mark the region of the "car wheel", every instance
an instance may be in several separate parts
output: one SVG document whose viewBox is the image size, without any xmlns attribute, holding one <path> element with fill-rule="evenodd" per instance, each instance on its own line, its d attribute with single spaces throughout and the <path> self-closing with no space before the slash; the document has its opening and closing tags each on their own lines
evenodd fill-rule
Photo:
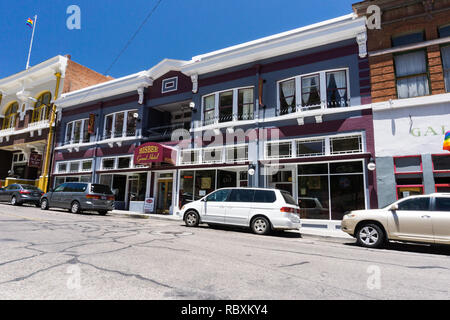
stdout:
<svg viewBox="0 0 450 320">
<path fill-rule="evenodd" d="M 40 205 L 41 210 L 48 210 L 49 208 L 48 200 L 46 199 L 42 199 Z"/>
<path fill-rule="evenodd" d="M 81 211 L 80 205 L 78 201 L 74 201 L 71 205 L 70 212 L 74 214 L 78 214 L 82 212 Z"/>
<path fill-rule="evenodd" d="M 97 212 L 99 213 L 99 214 L 103 216 L 107 215 L 108 211 L 106 210 L 101 210 Z"/>
<path fill-rule="evenodd" d="M 199 221 L 200 219 L 198 214 L 194 211 L 190 211 L 186 213 L 185 218 L 185 223 L 187 227 L 196 227 L 199 225 Z"/>
<path fill-rule="evenodd" d="M 262 235 L 268 234 L 271 229 L 270 222 L 264 217 L 258 217 L 254 219 L 251 224 L 252 231 L 257 234 Z"/>
<path fill-rule="evenodd" d="M 17 200 L 16 196 L 12 196 L 11 201 L 10 199 L 10 204 L 14 206 L 18 206 L 19 204 Z"/>
<path fill-rule="evenodd" d="M 374 224 L 366 224 L 360 227 L 358 231 L 356 236 L 358 244 L 365 247 L 372 248 L 377 248 L 381 246 L 384 242 L 385 235 L 382 229 L 378 225 Z"/>
</svg>

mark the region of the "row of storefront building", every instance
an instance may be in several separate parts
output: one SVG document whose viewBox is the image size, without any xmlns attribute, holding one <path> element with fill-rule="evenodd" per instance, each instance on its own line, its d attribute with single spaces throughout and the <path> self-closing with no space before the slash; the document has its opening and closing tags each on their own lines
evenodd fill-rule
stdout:
<svg viewBox="0 0 450 320">
<path fill-rule="evenodd" d="M 450 5 L 443 1 L 427 7 L 423 1 L 380 1 L 354 3 L 352 14 L 194 57 L 189 61 L 165 59 L 151 69 L 116 79 L 103 76 L 72 61 L 69 56 L 58 56 L 13 76 L 0 80 L 1 101 L 0 170 L 3 185 L 24 181 L 34 183 L 44 189 L 68 182 L 80 181 L 108 184 L 116 194 L 116 209 L 163 214 L 176 214 L 184 203 L 195 200 L 221 187 L 254 186 L 287 190 L 300 202 L 305 225 L 321 228 L 339 228 L 342 217 L 347 210 L 381 207 L 408 195 L 450 191 L 450 153 L 442 148 L 445 132 L 450 130 Z M 380 29 L 368 29 L 367 6 L 377 4 L 382 12 Z"/>
</svg>

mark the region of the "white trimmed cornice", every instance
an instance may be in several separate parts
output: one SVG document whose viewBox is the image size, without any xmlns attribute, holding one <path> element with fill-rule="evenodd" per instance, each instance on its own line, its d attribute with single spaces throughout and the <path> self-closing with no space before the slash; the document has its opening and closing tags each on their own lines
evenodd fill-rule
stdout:
<svg viewBox="0 0 450 320">
<path fill-rule="evenodd" d="M 140 88 L 145 88 L 152 85 L 153 81 L 149 76 L 148 72 L 144 71 L 131 75 L 105 82 L 78 90 L 63 94 L 60 98 L 55 101 L 55 105 L 60 108 L 64 108 L 81 104 L 130 92 L 136 91 Z"/>
<path fill-rule="evenodd" d="M 289 31 L 231 47 L 194 57 L 188 62 L 181 67 L 180 71 L 188 75 L 209 73 L 218 70 L 273 57 L 289 53 L 349 39 L 356 39 L 359 34 L 361 39 L 361 34 L 366 32 L 366 17 L 357 18 L 354 14 L 349 14 L 344 16 Z"/>
<path fill-rule="evenodd" d="M 149 77 L 150 77 L 155 80 L 159 78 L 165 74 L 171 71 L 181 71 L 181 67 L 187 63 L 188 61 L 177 60 L 171 59 L 164 59 L 156 65 L 150 69 L 148 71 Z"/>
<path fill-rule="evenodd" d="M 2 79 L 0 79 L 0 91 L 1 91 L 7 94 L 15 94 L 19 91 L 24 89 L 28 90 L 32 90 L 32 87 L 37 86 L 48 81 L 55 79 L 55 73 L 58 71 L 64 78 L 68 61 L 68 58 L 60 55 L 43 62 L 28 69 Z"/>
</svg>

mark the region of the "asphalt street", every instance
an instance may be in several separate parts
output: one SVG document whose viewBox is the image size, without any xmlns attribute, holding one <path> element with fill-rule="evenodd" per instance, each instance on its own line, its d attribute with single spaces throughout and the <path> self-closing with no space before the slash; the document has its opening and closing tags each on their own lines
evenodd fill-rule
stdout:
<svg viewBox="0 0 450 320">
<path fill-rule="evenodd" d="M 312 237 L 293 232 L 278 233 L 267 236 L 257 236 L 245 230 L 202 226 L 198 228 L 186 228 L 182 222 L 157 219 L 139 219 L 115 215 L 103 216 L 88 213 L 77 215 L 61 210 L 42 211 L 32 206 L 15 207 L 0 203 L 0 299 L 231 299 L 450 299 L 450 248 L 395 244 L 383 249 L 367 249 L 356 246 L 353 240 Z"/>
</svg>

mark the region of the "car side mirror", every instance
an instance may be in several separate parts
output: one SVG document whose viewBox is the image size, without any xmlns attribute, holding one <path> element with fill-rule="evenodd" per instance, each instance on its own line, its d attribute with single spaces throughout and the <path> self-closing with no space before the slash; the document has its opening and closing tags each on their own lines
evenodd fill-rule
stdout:
<svg viewBox="0 0 450 320">
<path fill-rule="evenodd" d="M 390 208 L 391 211 L 395 211 L 398 210 L 398 204 L 392 204 Z"/>
</svg>

